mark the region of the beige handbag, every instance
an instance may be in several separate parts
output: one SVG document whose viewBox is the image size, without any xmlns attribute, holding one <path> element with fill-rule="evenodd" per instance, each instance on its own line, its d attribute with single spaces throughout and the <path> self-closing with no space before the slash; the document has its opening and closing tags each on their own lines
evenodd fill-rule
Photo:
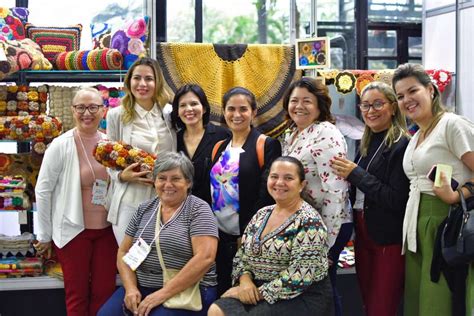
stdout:
<svg viewBox="0 0 474 316">
<path fill-rule="evenodd" d="M 194 311 L 198 311 L 202 310 L 202 306 L 201 295 L 199 285 L 200 282 L 196 282 L 195 284 L 186 289 L 165 301 L 163 304 L 166 308 L 175 309 L 182 309 Z M 156 244 L 159 260 L 163 273 L 163 281 L 165 285 L 168 282 L 175 276 L 180 272 L 180 270 L 174 269 L 167 269 L 164 262 L 161 252 L 159 241 L 159 236 L 161 220 L 161 202 L 158 212 L 156 222 L 156 227 L 155 229 L 157 238 L 156 239 Z"/>
</svg>

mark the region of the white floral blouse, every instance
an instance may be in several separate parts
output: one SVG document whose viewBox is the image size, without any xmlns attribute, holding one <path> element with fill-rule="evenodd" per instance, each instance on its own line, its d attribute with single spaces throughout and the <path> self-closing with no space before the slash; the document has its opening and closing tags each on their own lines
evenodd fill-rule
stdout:
<svg viewBox="0 0 474 316">
<path fill-rule="evenodd" d="M 284 135 L 283 144 L 283 155 L 293 156 L 301 161 L 305 169 L 306 179 L 308 182 L 307 191 L 321 213 L 328 230 L 329 248 L 333 245 L 343 223 L 351 222 L 350 213 L 346 208 L 350 208 L 348 201 L 348 183 L 342 178 L 333 173 L 329 160 L 336 156 L 342 157 L 346 157 L 347 147 L 344 137 L 334 124 L 327 122 L 315 122 L 299 133 L 296 127 L 292 128 Z"/>
</svg>

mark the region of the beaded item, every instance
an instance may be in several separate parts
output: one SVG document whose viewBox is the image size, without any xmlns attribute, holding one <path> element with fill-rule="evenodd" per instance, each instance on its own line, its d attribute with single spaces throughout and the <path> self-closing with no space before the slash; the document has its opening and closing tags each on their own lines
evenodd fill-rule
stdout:
<svg viewBox="0 0 474 316">
<path fill-rule="evenodd" d="M 80 49 L 80 40 L 82 28 L 81 23 L 70 27 L 38 27 L 31 24 L 27 23 L 25 27 L 27 37 L 39 44 L 46 58 L 53 64 L 56 54 L 63 52 L 78 50 Z"/>
<path fill-rule="evenodd" d="M 120 52 L 115 49 L 103 48 L 105 49 L 99 49 L 80 51 L 65 52 L 57 54 L 54 63 L 57 69 L 62 70 L 119 70 L 122 68 L 123 58 Z"/>
<path fill-rule="evenodd" d="M 156 155 L 148 153 L 140 149 L 122 142 L 118 142 L 103 140 L 98 142 L 98 143 L 94 149 L 93 155 L 97 161 L 106 167 L 114 169 L 121 170 L 136 162 L 140 163 L 140 165 L 136 171 L 152 171 L 156 157 Z"/>
</svg>

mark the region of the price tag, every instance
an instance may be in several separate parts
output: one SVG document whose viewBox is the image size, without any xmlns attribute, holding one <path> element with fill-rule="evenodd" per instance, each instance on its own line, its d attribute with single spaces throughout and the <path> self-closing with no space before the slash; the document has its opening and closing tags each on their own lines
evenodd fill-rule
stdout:
<svg viewBox="0 0 474 316">
<path fill-rule="evenodd" d="M 97 179 L 94 183 L 92 191 L 92 204 L 105 206 L 106 204 L 107 190 L 107 182 L 103 180 Z"/>
</svg>

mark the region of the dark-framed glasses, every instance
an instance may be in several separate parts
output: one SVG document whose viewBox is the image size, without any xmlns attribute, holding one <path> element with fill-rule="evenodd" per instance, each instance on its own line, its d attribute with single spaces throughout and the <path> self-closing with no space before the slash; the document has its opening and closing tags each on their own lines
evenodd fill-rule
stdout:
<svg viewBox="0 0 474 316">
<path fill-rule="evenodd" d="M 99 110 L 103 105 L 95 104 L 90 104 L 88 105 L 84 104 L 76 104 L 78 105 L 73 105 L 73 107 L 77 113 L 82 114 L 87 110 L 92 114 L 97 113 Z"/>
<path fill-rule="evenodd" d="M 368 112 L 370 109 L 370 107 L 377 111 L 381 110 L 387 102 L 379 100 L 375 101 L 372 104 L 368 103 L 362 103 L 358 105 L 362 113 L 363 112 Z"/>
</svg>

